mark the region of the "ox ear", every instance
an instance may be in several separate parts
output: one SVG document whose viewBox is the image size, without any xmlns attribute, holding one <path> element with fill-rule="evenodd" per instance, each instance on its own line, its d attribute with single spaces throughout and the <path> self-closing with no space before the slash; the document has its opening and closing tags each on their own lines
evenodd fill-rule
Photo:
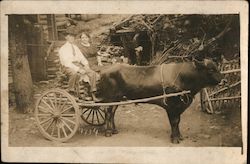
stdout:
<svg viewBox="0 0 250 164">
<path fill-rule="evenodd" d="M 193 59 L 195 67 L 198 69 L 204 68 L 205 66 L 205 65 L 204 61 L 200 61 L 196 59 Z"/>
</svg>

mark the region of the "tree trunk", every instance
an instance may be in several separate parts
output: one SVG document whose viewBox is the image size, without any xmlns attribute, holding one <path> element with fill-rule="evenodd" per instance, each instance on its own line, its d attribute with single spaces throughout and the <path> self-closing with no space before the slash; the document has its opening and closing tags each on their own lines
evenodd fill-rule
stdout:
<svg viewBox="0 0 250 164">
<path fill-rule="evenodd" d="M 14 90 L 16 103 L 16 109 L 21 112 L 27 112 L 28 106 L 31 104 L 32 100 L 32 81 L 31 76 L 28 59 L 26 43 L 26 35 L 27 31 L 25 27 L 26 26 L 24 22 L 24 16 L 16 15 L 10 15 L 9 18 L 9 53 L 12 65 L 13 77 Z"/>
</svg>

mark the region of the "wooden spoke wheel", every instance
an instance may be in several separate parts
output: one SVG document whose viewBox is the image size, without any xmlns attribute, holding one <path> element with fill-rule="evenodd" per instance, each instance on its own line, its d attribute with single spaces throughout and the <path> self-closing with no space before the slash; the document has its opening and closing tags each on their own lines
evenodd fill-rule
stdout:
<svg viewBox="0 0 250 164">
<path fill-rule="evenodd" d="M 82 108 L 82 112 L 81 117 L 87 124 L 96 126 L 100 126 L 104 125 L 105 121 L 105 108 L 108 108 L 106 107 L 98 106 L 95 106 L 91 107 L 84 107 Z"/>
<path fill-rule="evenodd" d="M 76 132 L 78 129 L 80 116 L 79 118 L 79 109 L 78 105 L 74 99 L 70 94 L 65 91 L 61 89 L 51 89 L 53 90 L 46 91 L 38 100 L 36 104 L 35 111 L 35 118 L 39 129 L 42 134 L 48 139 L 56 141 L 64 142 L 70 139 Z"/>
</svg>

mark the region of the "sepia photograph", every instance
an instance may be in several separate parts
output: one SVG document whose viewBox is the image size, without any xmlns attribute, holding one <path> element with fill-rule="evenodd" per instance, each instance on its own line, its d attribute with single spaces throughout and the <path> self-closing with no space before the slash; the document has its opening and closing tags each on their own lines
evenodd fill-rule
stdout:
<svg viewBox="0 0 250 164">
<path fill-rule="evenodd" d="M 171 160 L 178 158 L 178 152 L 190 157 L 184 157 L 175 162 L 183 161 L 188 158 L 190 163 L 201 163 L 202 159 L 201 154 L 207 159 L 212 157 L 217 158 L 216 151 L 228 157 L 237 154 L 232 160 L 218 157 L 219 163 L 242 163 L 246 162 L 246 137 L 247 89 L 247 41 L 242 39 L 242 26 L 247 27 L 247 24 L 242 25 L 242 12 L 232 12 L 213 13 L 205 12 L 133 12 L 111 12 L 99 12 L 95 8 L 93 13 L 82 10 L 72 11 L 72 5 L 69 11 L 61 9 L 57 12 L 50 9 L 46 13 L 40 12 L 7 12 L 3 15 L 5 22 L 5 31 L 1 29 L 1 34 L 5 33 L 5 38 L 1 35 L 1 42 L 6 41 L 4 47 L 5 51 L 1 51 L 1 84 L 1 109 L 1 131 L 2 153 L 4 145 L 13 151 L 13 155 L 3 156 L 6 161 L 31 162 L 65 162 L 78 162 L 145 163 L 160 162 L 155 160 L 158 156 L 167 161 L 159 152 L 170 152 L 169 156 Z M 33 153 L 31 156 L 19 161 L 21 157 L 15 157 L 21 150 Z M 37 154 L 38 150 L 47 151 L 44 158 L 33 158 L 33 154 Z M 72 150 L 79 158 L 71 158 L 66 152 Z M 54 157 L 53 152 L 64 151 L 60 156 Z M 135 4 L 127 2 L 132 8 Z M 89 4 L 95 5 L 98 1 Z M 249 4 L 239 3 L 243 6 Z M 130 158 L 137 155 L 136 159 Z M 146 2 L 145 8 L 149 7 Z"/>
</svg>

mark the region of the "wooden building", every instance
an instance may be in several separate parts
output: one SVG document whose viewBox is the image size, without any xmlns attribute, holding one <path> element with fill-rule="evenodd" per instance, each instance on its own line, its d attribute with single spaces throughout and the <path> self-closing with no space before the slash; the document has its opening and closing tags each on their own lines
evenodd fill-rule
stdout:
<svg viewBox="0 0 250 164">
<path fill-rule="evenodd" d="M 62 40 L 64 39 L 62 34 L 70 23 L 65 15 L 66 14 L 60 14 L 56 15 L 50 14 L 44 14 L 40 15 L 24 15 L 28 22 L 26 30 L 26 46 L 28 55 L 29 65 L 31 73 L 32 79 L 34 81 L 47 80 L 48 78 L 48 74 L 47 70 L 48 64 L 48 56 L 49 48 L 51 44 L 59 39 Z M 11 62 L 9 62 L 9 83 L 12 83 L 12 79 Z"/>
</svg>

